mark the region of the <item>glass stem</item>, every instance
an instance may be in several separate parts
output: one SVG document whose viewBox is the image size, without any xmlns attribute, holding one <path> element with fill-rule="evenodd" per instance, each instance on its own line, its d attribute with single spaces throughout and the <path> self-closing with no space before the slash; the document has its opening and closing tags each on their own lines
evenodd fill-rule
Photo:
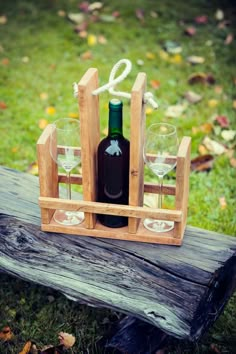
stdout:
<svg viewBox="0 0 236 354">
<path fill-rule="evenodd" d="M 158 208 L 161 209 L 162 207 L 162 197 L 163 181 L 163 176 L 159 176 L 159 189 L 158 204 Z"/>
<path fill-rule="evenodd" d="M 70 174 L 70 170 L 68 173 L 68 171 L 66 172 L 67 176 L 67 199 L 71 200 L 71 189 Z"/>
</svg>

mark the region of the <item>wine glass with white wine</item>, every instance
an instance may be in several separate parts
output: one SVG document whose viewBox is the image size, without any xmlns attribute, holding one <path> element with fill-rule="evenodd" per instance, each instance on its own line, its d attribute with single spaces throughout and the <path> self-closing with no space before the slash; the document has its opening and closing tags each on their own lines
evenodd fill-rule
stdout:
<svg viewBox="0 0 236 354">
<path fill-rule="evenodd" d="M 176 165 L 176 157 L 178 149 L 178 139 L 176 129 L 177 128 L 173 125 L 165 123 L 153 123 L 147 130 L 145 138 L 144 151 L 144 160 L 146 164 L 154 174 L 158 177 L 159 181 L 159 185 L 158 208 L 161 209 L 162 207 L 162 194 L 163 180 L 164 176 L 172 170 Z M 144 226 L 149 230 L 155 232 L 166 232 L 172 230 L 174 226 L 174 222 L 165 220 L 158 220 L 150 218 L 146 218 L 144 221 Z"/>
<path fill-rule="evenodd" d="M 77 119 L 67 118 L 62 118 L 55 121 L 52 125 L 50 140 L 50 153 L 52 158 L 59 166 L 63 168 L 66 173 L 67 179 L 67 199 L 71 199 L 71 189 L 70 176 L 72 169 L 79 165 L 81 161 L 81 158 L 78 152 L 78 148 L 80 145 L 80 123 Z M 62 210 L 58 209 L 54 214 L 54 220 L 58 223 L 64 225 L 76 225 L 81 223 L 84 219 L 84 212 Z"/>
</svg>

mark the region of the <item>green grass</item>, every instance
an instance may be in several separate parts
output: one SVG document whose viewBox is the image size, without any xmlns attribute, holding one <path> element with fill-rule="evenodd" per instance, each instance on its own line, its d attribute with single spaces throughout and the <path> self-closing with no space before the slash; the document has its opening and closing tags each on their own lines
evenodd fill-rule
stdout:
<svg viewBox="0 0 236 354">
<path fill-rule="evenodd" d="M 192 158 L 199 154 L 198 149 L 207 133 L 201 132 L 193 133 L 192 127 L 198 127 L 205 123 L 212 123 L 214 115 L 226 115 L 230 122 L 230 129 L 236 130 L 236 111 L 233 107 L 233 102 L 236 98 L 235 69 L 235 60 L 236 48 L 235 40 L 227 46 L 223 42 L 229 33 L 236 35 L 236 13 L 229 1 L 219 1 L 193 0 L 176 2 L 172 0 L 162 1 L 149 0 L 113 1 L 104 0 L 101 14 L 109 15 L 117 9 L 121 15 L 113 22 L 98 21 L 89 23 L 88 34 L 103 35 L 108 43 L 91 46 L 74 32 L 74 25 L 65 17 L 58 17 L 58 10 L 74 13 L 78 12 L 78 1 L 73 0 L 9 1 L 0 0 L 0 16 L 7 15 L 7 24 L 0 24 L 0 101 L 7 105 L 7 109 L 0 109 L 0 139 L 1 143 L 0 164 L 24 171 L 36 160 L 35 144 L 42 131 L 39 127 L 39 121 L 44 118 L 50 123 L 59 118 L 78 111 L 77 101 L 73 96 L 72 84 L 80 79 L 89 67 L 97 67 L 99 71 L 99 80 L 101 85 L 107 82 L 111 68 L 120 59 L 125 57 L 131 60 L 133 65 L 132 71 L 123 83 L 119 85 L 119 90 L 130 91 L 138 72 L 143 71 L 147 74 L 148 90 L 153 92 L 160 106 L 158 110 L 147 115 L 147 125 L 157 120 L 163 120 L 177 125 L 179 136 L 188 135 L 192 136 Z M 56 343 L 56 337 L 59 330 L 65 330 L 75 334 L 77 338 L 76 353 L 82 353 L 87 348 L 95 352 L 95 342 L 108 328 L 102 323 L 113 323 L 114 314 L 77 305 L 53 291 L 53 302 L 48 301 L 50 290 L 35 286 L 1 275 L 0 304 L 0 327 L 6 324 L 11 326 L 16 335 L 13 343 L 8 345 L 0 344 L 0 353 L 15 353 L 19 351 L 24 341 L 33 337 L 40 344 Z M 225 154 L 220 156 L 215 156 L 213 168 L 209 173 L 191 173 L 188 224 L 236 236 L 235 191 L 235 168 L 231 167 L 229 157 Z M 215 343 L 226 353 L 232 353 L 235 344 L 236 332 L 236 300 L 234 296 L 208 335 L 199 343 L 193 346 L 188 343 L 176 344 L 170 349 L 170 353 L 203 353 L 210 352 L 210 344 Z M 183 104 L 183 94 L 190 89 L 203 96 L 202 101 L 194 105 L 189 104 L 183 115 L 178 118 L 166 118 L 165 112 L 169 105 Z M 178 41 L 182 47 L 182 62 L 172 63 L 161 58 L 160 53 L 166 40 Z M 188 79 L 190 75 L 199 72 L 212 73 L 216 81 L 215 85 L 188 85 Z M 195 25 L 198 33 L 192 37 L 186 36 L 183 32 L 186 26 L 194 24 L 194 17 L 203 14 L 208 14 L 208 23 L 204 25 Z M 107 125 L 107 102 L 110 97 L 107 93 L 102 93 L 100 99 L 101 132 Z M 230 20 L 230 24 L 223 29 L 218 28 L 215 13 L 219 7 L 224 11 L 225 19 Z M 124 134 L 129 137 L 129 102 L 124 99 Z M 188 64 L 186 58 L 191 55 L 197 55 L 205 58 L 204 64 L 193 66 Z M 144 23 L 140 22 L 135 15 L 136 8 L 144 9 Z M 158 80 L 161 86 L 158 90 L 152 89 L 151 80 Z M 225 209 L 221 208 L 219 200 L 223 195 L 226 199 L 227 205 Z M 222 142 L 222 138 L 211 131 L 208 137 Z M 55 107 L 55 115 L 46 114 L 46 109 L 50 106 Z M 217 107 L 210 107 L 208 103 L 210 99 L 216 99 L 218 103 Z M 85 61 L 82 54 L 91 51 L 91 58 Z M 222 93 L 217 93 L 215 89 L 219 85 L 222 89 Z M 47 99 L 40 98 L 42 93 L 47 93 Z M 156 11 L 157 17 L 151 16 L 150 11 Z M 235 141 L 231 146 L 235 156 Z M 138 60 L 144 61 L 142 66 L 138 65 Z M 146 57 L 151 52 L 153 59 Z M 48 328 L 45 332 L 45 323 Z"/>
</svg>

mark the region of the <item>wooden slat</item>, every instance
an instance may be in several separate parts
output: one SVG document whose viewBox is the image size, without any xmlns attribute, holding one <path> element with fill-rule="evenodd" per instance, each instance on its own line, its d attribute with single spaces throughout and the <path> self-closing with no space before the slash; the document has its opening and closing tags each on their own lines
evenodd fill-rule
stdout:
<svg viewBox="0 0 236 354">
<path fill-rule="evenodd" d="M 145 117 L 145 105 L 143 101 L 144 94 L 146 89 L 146 73 L 139 73 L 131 91 L 131 101 L 130 114 L 131 118 L 130 127 L 131 131 L 130 140 L 130 170 L 129 193 L 129 205 L 134 206 L 139 206 L 143 205 L 144 183 L 144 171 L 143 152 Z M 129 233 L 136 233 L 140 220 L 141 219 L 135 218 L 130 218 L 128 223 Z"/>
<path fill-rule="evenodd" d="M 39 175 L 40 195 L 46 197 L 55 197 L 55 198 L 59 196 L 58 187 L 58 168 L 56 162 L 52 158 L 50 154 L 50 135 L 53 127 L 50 123 L 45 129 L 41 135 L 37 142 L 37 154 Z M 54 212 L 53 210 L 41 209 L 41 217 L 43 223 L 49 223 Z"/>
<path fill-rule="evenodd" d="M 142 218 L 140 217 L 160 218 L 164 220 L 171 220 L 179 222 L 182 220 L 182 211 L 180 210 L 159 209 L 153 208 L 148 208 L 136 206 L 131 206 L 125 205 L 104 203 L 84 201 L 85 200 L 68 200 L 56 198 L 39 197 L 39 203 L 42 208 L 57 209 L 63 209 L 73 211 L 83 211 L 87 213 L 96 213 L 103 214 L 120 215 L 130 217 L 135 217 Z"/>
<path fill-rule="evenodd" d="M 183 219 L 181 223 L 176 224 L 175 231 L 175 237 L 179 238 L 183 238 L 184 230 L 186 225 L 188 204 L 189 186 L 190 161 L 191 137 L 183 137 L 179 149 L 177 157 L 176 176 L 176 197 L 175 204 L 176 210 L 182 210 L 183 214 Z"/>
<path fill-rule="evenodd" d="M 98 96 L 94 96 L 92 93 L 98 86 L 98 71 L 94 68 L 89 68 L 78 84 L 79 100 L 79 108 L 81 127 L 81 145 L 82 149 L 81 154 L 83 177 L 83 198 L 87 201 L 95 201 L 97 194 L 96 190 L 97 182 L 97 149 L 100 139 L 99 105 L 99 100 Z M 87 213 L 85 214 L 86 226 L 88 228 L 94 228 L 96 220 L 96 214 Z"/>
<path fill-rule="evenodd" d="M 82 183 L 82 177 L 81 175 L 71 174 L 70 177 L 70 183 L 72 184 L 76 184 L 81 185 Z M 66 174 L 60 173 L 58 176 L 59 183 L 67 183 L 67 178 Z"/>
<path fill-rule="evenodd" d="M 160 186 L 154 183 L 146 182 L 144 184 L 144 192 L 147 193 L 152 193 L 159 194 L 160 188 Z M 176 186 L 172 185 L 168 185 L 164 184 L 162 187 L 162 191 L 163 195 L 173 195 L 173 197 L 176 193 Z"/>
</svg>

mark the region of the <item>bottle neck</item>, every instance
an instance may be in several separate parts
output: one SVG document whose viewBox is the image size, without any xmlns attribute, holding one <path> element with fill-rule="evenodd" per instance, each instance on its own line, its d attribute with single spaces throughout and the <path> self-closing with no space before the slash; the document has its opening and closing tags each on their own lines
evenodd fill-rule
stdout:
<svg viewBox="0 0 236 354">
<path fill-rule="evenodd" d="M 111 137 L 117 135 L 123 135 L 123 130 L 122 126 L 123 126 L 122 107 L 122 103 L 120 100 L 114 99 L 109 102 L 109 116 L 108 135 Z"/>
</svg>

